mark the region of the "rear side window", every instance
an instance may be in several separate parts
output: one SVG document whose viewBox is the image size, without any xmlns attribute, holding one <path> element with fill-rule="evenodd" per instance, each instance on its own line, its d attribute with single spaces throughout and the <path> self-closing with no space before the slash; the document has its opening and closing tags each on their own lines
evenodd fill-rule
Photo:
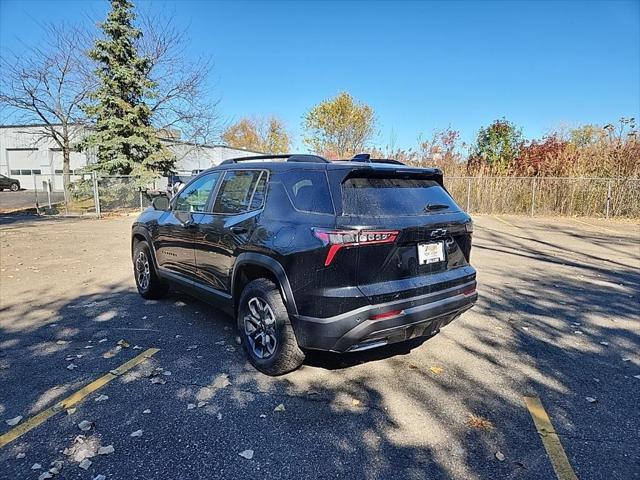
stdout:
<svg viewBox="0 0 640 480">
<path fill-rule="evenodd" d="M 215 201 L 213 213 L 236 214 L 256 209 L 261 207 L 264 201 L 267 177 L 267 172 L 255 170 L 229 170 L 226 173 Z"/>
<path fill-rule="evenodd" d="M 413 178 L 348 178 L 342 185 L 343 215 L 366 216 L 402 216 L 421 215 L 459 210 L 456 204 L 446 191 L 435 181 L 427 179 Z"/>
<path fill-rule="evenodd" d="M 283 176 L 283 183 L 290 199 L 294 207 L 298 210 L 306 212 L 325 214 L 334 214 L 334 210 L 329 189 L 326 175 L 324 171 L 302 170 L 287 171 Z"/>
</svg>

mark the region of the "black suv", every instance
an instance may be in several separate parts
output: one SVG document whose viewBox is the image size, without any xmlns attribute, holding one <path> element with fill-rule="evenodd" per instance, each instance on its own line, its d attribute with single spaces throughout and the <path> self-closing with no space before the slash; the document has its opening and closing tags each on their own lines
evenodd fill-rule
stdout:
<svg viewBox="0 0 640 480">
<path fill-rule="evenodd" d="M 350 353 L 435 333 L 474 305 L 477 298 L 475 269 L 469 265 L 473 224 L 444 188 L 441 170 L 409 167 L 393 160 L 372 160 L 366 155 L 358 155 L 351 161 L 330 162 L 314 155 L 275 155 L 228 160 L 194 178 L 170 201 L 165 197 L 155 197 L 152 207 L 143 212 L 132 227 L 132 256 L 137 287 L 143 298 L 159 298 L 167 292 L 170 283 L 218 305 L 237 319 L 238 335 L 251 362 L 258 370 L 271 375 L 283 374 L 301 365 L 306 348 Z"/>
<path fill-rule="evenodd" d="M 11 191 L 15 192 L 20 190 L 20 182 L 16 179 L 8 177 L 4 175 L 0 174 L 0 191 L 7 189 L 11 190 Z"/>
</svg>

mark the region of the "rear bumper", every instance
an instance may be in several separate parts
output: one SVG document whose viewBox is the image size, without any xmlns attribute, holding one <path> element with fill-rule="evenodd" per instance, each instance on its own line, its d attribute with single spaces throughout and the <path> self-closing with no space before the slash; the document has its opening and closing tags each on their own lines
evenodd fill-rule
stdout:
<svg viewBox="0 0 640 480">
<path fill-rule="evenodd" d="M 371 305 L 349 312 L 329 318 L 316 318 L 292 314 L 291 319 L 298 343 L 303 348 L 343 352 L 363 350 L 423 336 L 431 336 L 474 305 L 477 299 L 476 280 L 444 290 L 408 299 L 376 305 Z M 397 310 L 402 312 L 389 318 L 373 320 L 369 317 Z"/>
</svg>

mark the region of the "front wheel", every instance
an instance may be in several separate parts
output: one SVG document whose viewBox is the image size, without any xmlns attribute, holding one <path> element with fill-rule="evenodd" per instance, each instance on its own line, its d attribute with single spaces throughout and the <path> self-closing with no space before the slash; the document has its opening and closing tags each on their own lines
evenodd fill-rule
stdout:
<svg viewBox="0 0 640 480">
<path fill-rule="evenodd" d="M 18 191 L 20 187 L 19 186 L 17 183 L 13 183 L 10 185 L 10 189 L 13 193 L 14 192 Z"/>
<path fill-rule="evenodd" d="M 164 296 L 167 292 L 169 287 L 158 275 L 153 264 L 150 250 L 146 241 L 138 241 L 134 248 L 133 259 L 134 273 L 137 289 L 141 296 L 146 299 L 158 299 Z"/>
<path fill-rule="evenodd" d="M 261 372 L 273 376 L 285 374 L 298 368 L 304 360 L 305 356 L 298 344 L 279 290 L 273 282 L 267 279 L 252 280 L 244 289 L 239 300 L 237 323 L 242 345 L 252 365 Z"/>
</svg>

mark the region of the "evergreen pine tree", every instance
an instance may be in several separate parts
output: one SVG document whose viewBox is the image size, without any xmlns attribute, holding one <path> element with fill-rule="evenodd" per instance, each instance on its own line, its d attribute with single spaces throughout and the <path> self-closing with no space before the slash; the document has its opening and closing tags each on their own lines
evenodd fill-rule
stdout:
<svg viewBox="0 0 640 480">
<path fill-rule="evenodd" d="M 111 10 L 105 22 L 99 24 L 105 37 L 97 40 L 88 55 L 99 64 L 96 72 L 100 84 L 91 96 L 92 103 L 85 107 L 87 114 L 95 120 L 95 131 L 88 135 L 84 142 L 84 148 L 94 152 L 97 156 L 97 162 L 92 168 L 112 174 L 137 175 L 146 176 L 150 173 L 164 173 L 172 169 L 175 159 L 158 139 L 157 131 L 151 124 L 151 111 L 144 98 L 153 97 L 155 84 L 147 77 L 150 66 L 149 59 L 140 56 L 135 43 L 143 34 L 134 24 L 135 16 L 133 3 L 129 0 L 111 0 Z"/>
</svg>

